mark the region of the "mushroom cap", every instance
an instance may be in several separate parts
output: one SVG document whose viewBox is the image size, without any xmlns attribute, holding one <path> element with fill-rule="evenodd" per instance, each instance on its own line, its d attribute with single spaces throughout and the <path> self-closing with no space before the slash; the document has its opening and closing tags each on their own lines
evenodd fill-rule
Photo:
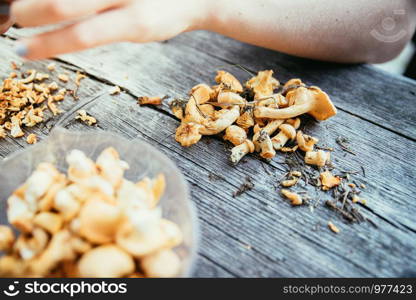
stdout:
<svg viewBox="0 0 416 300">
<path fill-rule="evenodd" d="M 179 272 L 181 267 L 181 263 L 180 259 L 177 254 L 176 254 L 171 250 L 162 250 L 144 257 L 141 260 L 141 267 L 147 276 L 147 277 L 160 278 L 166 278 L 173 277 L 177 276 Z"/>
<path fill-rule="evenodd" d="M 271 70 L 266 70 L 264 71 L 260 71 L 257 75 L 246 82 L 246 87 L 252 89 L 255 94 L 255 99 L 259 99 L 270 96 L 273 94 L 274 89 L 276 89 L 280 85 L 279 81 L 274 78 L 273 75 L 273 71 Z"/>
<path fill-rule="evenodd" d="M 107 278 L 118 278 L 134 273 L 135 265 L 133 258 L 127 253 L 120 248 L 114 245 L 103 245 L 93 249 L 82 256 L 78 264 L 78 268 L 80 277 Z"/>
<path fill-rule="evenodd" d="M 226 129 L 225 134 L 223 138 L 224 140 L 228 140 L 229 141 L 236 146 L 237 146 L 243 143 L 247 139 L 247 135 L 246 131 L 242 128 L 233 124 Z"/>
<path fill-rule="evenodd" d="M 242 105 L 246 104 L 246 100 L 238 94 L 233 92 L 220 92 L 217 98 L 217 102 L 221 104 L 228 105 L 228 106 L 233 105 Z"/>
<path fill-rule="evenodd" d="M 121 221 L 121 211 L 119 207 L 96 199 L 91 199 L 83 206 L 79 214 L 80 224 L 80 234 L 89 241 L 93 243 L 100 244 L 108 243 L 114 240 L 115 235 L 117 228 Z"/>
<path fill-rule="evenodd" d="M 182 122 L 182 124 L 176 129 L 175 140 L 179 143 L 184 147 L 189 147 L 197 143 L 203 137 L 200 133 L 200 128 L 202 128 L 202 125 L 195 123 L 192 122 L 188 123 Z"/>
<path fill-rule="evenodd" d="M 321 121 L 326 120 L 331 117 L 337 114 L 337 110 L 335 106 L 333 104 L 328 95 L 320 89 L 316 87 L 311 87 L 310 90 L 314 91 L 315 97 L 315 105 L 312 110 L 308 112 L 311 115 L 317 120 Z"/>
<path fill-rule="evenodd" d="M 209 86 L 205 84 L 199 84 L 197 85 L 191 89 L 191 93 L 189 94 L 192 96 L 190 97 L 195 99 L 198 105 L 203 104 L 207 102 L 211 99 L 211 95 L 213 92 L 213 91 L 210 86 Z"/>
<path fill-rule="evenodd" d="M 240 82 L 231 74 L 227 72 L 221 70 L 217 72 L 217 77 L 216 75 L 215 80 L 217 83 L 225 85 L 226 89 L 234 92 L 239 93 L 243 92 L 243 88 Z"/>
</svg>

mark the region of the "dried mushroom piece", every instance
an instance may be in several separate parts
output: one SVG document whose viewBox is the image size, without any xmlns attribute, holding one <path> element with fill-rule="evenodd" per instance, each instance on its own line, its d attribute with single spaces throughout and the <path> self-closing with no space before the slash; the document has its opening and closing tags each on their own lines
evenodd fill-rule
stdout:
<svg viewBox="0 0 416 300">
<path fill-rule="evenodd" d="M 320 174 L 320 178 L 323 190 L 328 190 L 337 186 L 341 184 L 341 179 L 339 176 L 335 176 L 329 171 L 325 171 Z"/>
<path fill-rule="evenodd" d="M 256 76 L 251 79 L 246 83 L 246 87 L 250 89 L 254 92 L 255 96 L 255 99 L 261 99 L 273 95 L 274 90 L 278 88 L 280 85 L 279 81 L 273 77 L 273 71 L 271 70 L 267 70 L 265 71 L 260 71 Z"/>
<path fill-rule="evenodd" d="M 75 118 L 76 120 L 80 120 L 89 126 L 91 126 L 97 123 L 97 120 L 93 117 L 89 115 L 88 114 L 85 110 L 80 110 L 77 112 L 77 116 Z"/>
<path fill-rule="evenodd" d="M 223 89 L 233 92 L 237 93 L 241 93 L 243 92 L 243 88 L 240 82 L 231 74 L 227 72 L 223 71 L 218 71 L 215 80 L 218 84 L 221 84 Z"/>
</svg>

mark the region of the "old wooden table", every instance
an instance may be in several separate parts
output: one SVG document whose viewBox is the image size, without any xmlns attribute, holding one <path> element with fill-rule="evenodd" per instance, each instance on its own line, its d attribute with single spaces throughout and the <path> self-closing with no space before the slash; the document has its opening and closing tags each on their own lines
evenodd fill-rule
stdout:
<svg viewBox="0 0 416 300">
<path fill-rule="evenodd" d="M 60 106 L 65 109 L 65 113 L 30 131 L 44 139 L 56 124 L 75 130 L 107 130 L 132 138 L 142 138 L 168 155 L 179 166 L 190 184 L 193 200 L 197 205 L 202 234 L 195 276 L 207 277 L 336 276 L 377 276 L 382 277 L 399 276 L 408 271 L 416 271 L 416 154 L 416 82 L 379 71 L 369 66 L 339 66 L 295 58 L 241 43 L 211 33 L 196 32 L 180 36 L 166 43 L 154 43 L 145 45 L 125 44 L 112 45 L 61 57 L 55 60 L 59 70 L 68 70 L 73 78 L 76 70 L 82 70 L 90 77 L 83 82 L 79 91 L 80 101 L 67 100 Z M 321 197 L 321 203 L 313 212 L 307 207 L 292 208 L 278 193 L 278 182 L 287 169 L 282 154 L 268 164 L 254 156 L 247 157 L 235 168 L 228 163 L 225 144 L 220 138 L 205 138 L 198 144 L 188 149 L 183 148 L 174 141 L 173 133 L 178 124 L 166 105 L 161 108 L 141 107 L 136 104 L 136 97 L 144 95 L 169 95 L 173 97 L 184 96 L 193 85 L 202 82 L 211 83 L 217 69 L 227 69 L 243 80 L 250 76 L 235 64 L 242 65 L 250 71 L 273 69 L 281 82 L 293 77 L 301 77 L 306 83 L 317 85 L 329 93 L 339 110 L 338 115 L 325 123 L 308 122 L 304 131 L 319 137 L 322 145 L 334 147 L 334 162 L 338 169 L 360 171 L 354 178 L 368 187 L 362 193 L 369 203 L 359 209 L 376 223 L 348 224 L 322 204 L 329 196 L 321 193 L 311 194 L 314 199 Z M 12 51 L 12 39 L 29 34 L 31 30 L 19 31 L 14 29 L 0 40 L 0 73 L 4 78 L 10 71 L 10 60 L 19 61 Z M 8 139 L 0 141 L 0 158 L 27 145 L 24 139 Z M 98 119 L 98 126 L 91 128 L 74 120 L 75 111 L 82 107 Z M 250 175 L 255 185 L 255 189 L 235 198 L 232 195 L 246 179 Z M 341 150 L 334 140 L 340 136 L 348 138 L 355 155 Z M 45 70 L 50 61 L 29 62 L 25 66 Z M 108 91 L 112 85 L 118 85 L 126 91 L 118 96 L 109 96 Z M 339 234 L 332 233 L 327 227 L 329 219 L 342 230 Z"/>
</svg>

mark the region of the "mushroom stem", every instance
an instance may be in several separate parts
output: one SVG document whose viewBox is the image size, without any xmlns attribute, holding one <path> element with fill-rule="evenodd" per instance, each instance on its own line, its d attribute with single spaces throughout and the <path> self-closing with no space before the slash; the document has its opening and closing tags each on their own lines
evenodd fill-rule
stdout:
<svg viewBox="0 0 416 300">
<path fill-rule="evenodd" d="M 272 141 L 271 140 L 270 136 L 266 131 L 262 130 L 260 131 L 260 135 L 258 139 L 259 145 L 260 143 L 261 152 L 260 156 L 266 159 L 270 159 L 274 157 L 276 155 L 276 151 L 274 150 Z"/>
<path fill-rule="evenodd" d="M 283 120 L 273 120 L 270 122 L 263 128 L 254 134 L 253 138 L 253 142 L 256 148 L 256 151 L 260 151 L 260 144 L 258 140 L 260 136 L 260 134 L 262 130 L 266 132 L 269 136 L 273 134 L 282 124 L 285 121 Z"/>
<path fill-rule="evenodd" d="M 254 152 L 254 147 L 255 149 L 253 142 L 247 139 L 245 142 L 233 148 L 232 147 L 230 159 L 233 164 L 238 164 L 238 163 L 246 154 Z"/>
<path fill-rule="evenodd" d="M 295 117 L 303 114 L 308 113 L 318 120 L 321 121 L 325 120 L 335 115 L 337 111 L 335 107 L 326 93 L 316 87 L 304 88 L 306 87 L 300 87 L 289 92 L 286 97 L 293 105 L 283 109 L 276 109 L 264 107 L 257 107 L 254 113 L 257 118 L 285 119 Z"/>
<path fill-rule="evenodd" d="M 233 107 L 223 114 L 220 118 L 215 121 L 207 121 L 201 124 L 205 123 L 205 127 L 201 127 L 199 131 L 202 135 L 213 135 L 217 134 L 221 132 L 234 123 L 240 115 L 240 110 L 239 106 L 233 106 Z"/>
<path fill-rule="evenodd" d="M 287 119 L 299 116 L 300 115 L 304 114 L 310 111 L 313 105 L 313 102 L 309 102 L 298 105 L 294 105 L 286 108 L 280 109 L 271 108 L 262 106 L 256 107 L 254 113 L 255 117 L 259 118 L 282 119 Z"/>
<path fill-rule="evenodd" d="M 294 139 L 296 135 L 296 130 L 294 126 L 288 124 L 284 124 L 279 127 L 280 131 L 277 135 L 272 138 L 272 141 L 274 149 L 279 150 L 283 147 L 284 147 L 287 142 Z"/>
</svg>

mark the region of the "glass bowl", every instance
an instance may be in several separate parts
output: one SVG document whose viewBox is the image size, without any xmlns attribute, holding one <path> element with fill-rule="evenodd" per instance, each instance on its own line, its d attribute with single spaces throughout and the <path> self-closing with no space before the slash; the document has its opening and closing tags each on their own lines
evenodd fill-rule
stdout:
<svg viewBox="0 0 416 300">
<path fill-rule="evenodd" d="M 95 160 L 102 150 L 108 147 L 113 147 L 120 153 L 120 158 L 130 164 L 130 169 L 126 171 L 125 176 L 128 180 L 137 181 L 147 176 L 151 178 L 160 173 L 165 175 L 167 184 L 165 193 L 160 202 L 163 213 L 163 217 L 176 223 L 182 230 L 184 237 L 183 245 L 175 248 L 175 252 L 180 256 L 182 263 L 182 269 L 180 277 L 191 277 L 198 247 L 199 231 L 195 207 L 190 199 L 188 187 L 184 177 L 177 167 L 169 158 L 154 147 L 139 139 L 129 140 L 116 134 L 105 132 L 79 132 L 71 131 L 61 128 L 55 128 L 47 139 L 35 145 L 14 153 L 0 162 L 0 224 L 7 224 L 6 205 L 7 199 L 14 190 L 27 179 L 40 162 L 51 162 L 62 172 L 66 172 L 68 167 L 65 159 L 68 152 L 74 149 L 82 150 L 88 157 Z"/>
</svg>

